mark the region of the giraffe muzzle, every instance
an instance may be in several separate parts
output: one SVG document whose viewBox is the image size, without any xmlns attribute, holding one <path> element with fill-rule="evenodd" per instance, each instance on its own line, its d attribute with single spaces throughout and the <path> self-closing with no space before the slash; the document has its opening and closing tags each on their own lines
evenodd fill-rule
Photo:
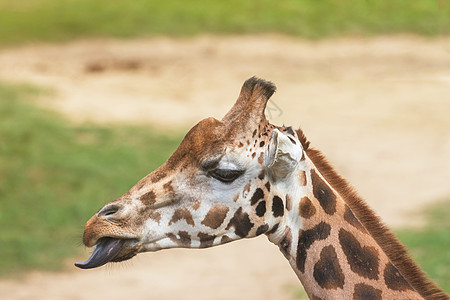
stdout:
<svg viewBox="0 0 450 300">
<path fill-rule="evenodd" d="M 87 261 L 81 262 L 76 262 L 75 266 L 82 269 L 89 269 L 99 267 L 109 262 L 115 258 L 119 253 L 122 250 L 125 240 L 121 239 L 117 239 L 108 237 L 103 237 L 95 247 L 94 251 Z"/>
</svg>

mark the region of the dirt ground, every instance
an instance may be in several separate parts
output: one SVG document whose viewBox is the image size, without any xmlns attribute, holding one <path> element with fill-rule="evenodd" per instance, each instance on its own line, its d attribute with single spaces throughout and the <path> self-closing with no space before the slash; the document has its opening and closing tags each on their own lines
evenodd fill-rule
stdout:
<svg viewBox="0 0 450 300">
<path fill-rule="evenodd" d="M 15 82 L 28 82 L 53 89 L 55 93 L 40 100 L 40 105 L 59 111 L 75 122 L 151 124 L 163 131 L 186 130 L 201 119 L 210 116 L 220 119 L 233 104 L 244 80 L 254 75 L 276 82 L 278 89 L 268 107 L 268 115 L 274 124 L 301 125 L 314 146 L 322 150 L 342 175 L 348 179 L 382 218 L 391 226 L 421 226 L 420 210 L 428 203 L 450 197 L 450 38 L 429 39 L 406 36 L 333 39 L 315 42 L 277 36 L 216 37 L 204 36 L 189 39 L 111 40 L 89 40 L 56 45 L 36 45 L 0 51 L 0 79 Z M 33 272 L 19 280 L 0 280 L 0 299 L 122 299 L 126 297 L 139 299 L 292 299 L 291 289 L 299 282 L 278 249 L 262 237 L 204 250 L 171 250 L 141 255 L 128 263 L 87 271 L 76 270 L 71 263 L 88 255 L 68 261 L 66 272 L 56 273 Z"/>
</svg>

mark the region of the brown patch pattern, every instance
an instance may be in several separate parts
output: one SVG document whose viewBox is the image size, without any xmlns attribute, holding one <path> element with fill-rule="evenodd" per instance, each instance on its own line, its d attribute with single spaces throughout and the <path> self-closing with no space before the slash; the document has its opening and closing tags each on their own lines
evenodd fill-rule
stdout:
<svg viewBox="0 0 450 300">
<path fill-rule="evenodd" d="M 194 210 L 198 210 L 200 208 L 201 204 L 201 202 L 200 201 L 196 201 L 192 207 Z"/>
<path fill-rule="evenodd" d="M 393 264 L 389 262 L 386 266 L 384 272 L 384 279 L 387 287 L 393 290 L 399 291 L 412 290 L 412 288 L 402 275 Z"/>
<path fill-rule="evenodd" d="M 272 205 L 272 209 L 274 217 L 279 217 L 284 215 L 284 206 L 283 202 L 281 198 L 277 196 L 274 196 L 273 199 Z"/>
<path fill-rule="evenodd" d="M 178 245 L 182 247 L 189 247 L 191 243 L 191 239 L 189 234 L 185 231 L 181 231 L 177 233 L 179 234 L 178 235 L 172 234 L 174 233 L 169 233 L 168 236 L 170 239 Z"/>
<path fill-rule="evenodd" d="M 265 186 L 268 192 L 270 192 L 271 186 L 269 181 L 267 182 L 266 182 Z"/>
<path fill-rule="evenodd" d="M 242 207 L 240 207 L 235 213 L 233 217 L 230 221 L 226 228 L 227 231 L 229 229 L 234 226 L 236 235 L 240 236 L 241 237 L 246 237 L 253 226 L 254 225 L 250 220 L 249 215 L 245 212 L 242 211 Z"/>
<path fill-rule="evenodd" d="M 160 222 L 161 218 L 161 214 L 159 212 L 151 210 L 148 214 L 148 218 L 153 220 L 157 222 L 158 223 Z"/>
<path fill-rule="evenodd" d="M 213 229 L 217 229 L 223 222 L 227 214 L 229 209 L 227 206 L 221 205 L 216 205 L 211 208 L 206 215 L 204 219 L 201 223 L 202 224 L 209 227 Z"/>
<path fill-rule="evenodd" d="M 320 259 L 314 266 L 313 276 L 316 281 L 320 287 L 327 289 L 334 289 L 343 288 L 345 278 L 339 263 L 338 259 L 334 246 L 330 245 L 323 248 L 320 254 Z"/>
<path fill-rule="evenodd" d="M 257 216 L 262 217 L 263 217 L 266 211 L 266 201 L 260 201 L 257 206 L 255 210 L 257 215 Z"/>
<path fill-rule="evenodd" d="M 327 214 L 332 215 L 336 212 L 336 196 L 331 189 L 313 169 L 311 172 L 311 176 L 313 188 L 313 193 L 315 197 L 319 202 L 322 207 Z"/>
<path fill-rule="evenodd" d="M 286 208 L 289 212 L 292 208 L 292 199 L 290 195 L 288 194 L 286 194 Z"/>
<path fill-rule="evenodd" d="M 174 190 L 172 186 L 172 181 L 170 181 L 166 183 L 163 186 L 164 192 L 168 194 L 173 194 L 174 192 Z"/>
<path fill-rule="evenodd" d="M 314 242 L 318 240 L 324 240 L 330 235 L 331 227 L 330 225 L 322 221 L 314 227 L 310 229 L 306 230 L 299 230 L 299 238 L 298 242 L 297 251 L 296 264 L 298 269 L 302 272 L 304 272 L 305 264 L 307 255 L 307 251 Z"/>
<path fill-rule="evenodd" d="M 148 206 L 151 205 L 155 204 L 156 200 L 156 195 L 153 190 L 150 191 L 142 195 L 139 199 L 143 204 Z"/>
<path fill-rule="evenodd" d="M 267 232 L 268 228 L 269 230 L 269 226 L 268 224 L 264 224 L 264 225 L 259 226 L 256 231 L 256 236 L 258 236 L 266 232 Z"/>
<path fill-rule="evenodd" d="M 363 283 L 355 284 L 353 298 L 355 300 L 382 300 L 382 291 L 373 287 Z"/>
<path fill-rule="evenodd" d="M 198 236 L 200 239 L 200 248 L 205 248 L 213 246 L 213 243 L 216 236 L 207 234 L 205 233 L 200 232 L 199 231 Z"/>
<path fill-rule="evenodd" d="M 171 225 L 176 222 L 183 219 L 187 222 L 187 224 L 194 226 L 194 221 L 192 216 L 190 212 L 187 208 L 180 208 L 176 209 L 169 223 L 169 225 Z"/>
<path fill-rule="evenodd" d="M 223 236 L 222 236 L 221 240 L 221 244 L 225 244 L 231 242 L 232 240 L 231 238 L 226 235 L 225 235 Z"/>
<path fill-rule="evenodd" d="M 264 160 L 264 152 L 261 152 L 259 156 L 257 161 L 258 161 L 259 164 L 263 164 Z"/>
<path fill-rule="evenodd" d="M 299 171 L 298 175 L 299 183 L 300 186 L 304 186 L 308 183 L 307 182 L 306 172 L 302 170 L 303 171 Z"/>
<path fill-rule="evenodd" d="M 299 215 L 304 218 L 307 219 L 308 219 L 311 217 L 315 214 L 316 210 L 311 201 L 308 197 L 304 197 L 300 200 L 299 205 Z"/>
<path fill-rule="evenodd" d="M 367 232 L 365 228 L 364 227 L 355 216 L 352 211 L 348 206 L 349 205 L 345 205 L 345 209 L 344 218 L 348 223 L 362 232 Z"/>
<path fill-rule="evenodd" d="M 256 204 L 259 200 L 264 198 L 264 193 L 262 189 L 261 188 L 257 188 L 251 198 L 251 205 L 252 205 Z"/>
<path fill-rule="evenodd" d="M 423 297 L 431 299 L 444 299 L 449 297 L 437 285 L 428 279 L 426 275 L 414 261 L 410 257 L 407 250 L 403 245 L 387 227 L 383 223 L 380 219 L 358 194 L 348 183 L 345 179 L 340 176 L 330 164 L 321 152 L 310 147 L 310 143 L 306 137 L 302 130 L 298 130 L 297 134 L 307 155 L 328 183 L 333 187 L 349 206 L 358 219 L 392 262 L 404 276 L 407 281 L 410 282 L 412 287 Z"/>
<path fill-rule="evenodd" d="M 153 172 L 151 178 L 151 182 L 154 183 L 159 182 L 159 181 L 167 176 L 165 172 L 156 170 L 156 171 Z"/>
<path fill-rule="evenodd" d="M 353 234 L 341 228 L 339 232 L 339 241 L 341 245 L 343 251 L 347 258 L 347 260 L 352 271 L 363 277 L 370 279 L 378 279 L 379 269 L 379 263 L 378 252 L 374 247 L 370 247 L 366 246 L 362 247 L 359 242 Z"/>
</svg>

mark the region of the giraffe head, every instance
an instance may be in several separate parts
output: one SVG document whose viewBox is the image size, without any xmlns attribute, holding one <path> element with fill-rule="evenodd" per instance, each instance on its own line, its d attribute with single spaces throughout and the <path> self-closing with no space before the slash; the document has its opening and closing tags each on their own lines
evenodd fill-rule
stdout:
<svg viewBox="0 0 450 300">
<path fill-rule="evenodd" d="M 254 237 L 261 234 L 277 235 L 285 212 L 282 196 L 277 194 L 277 183 L 289 184 L 285 179 L 296 167 L 303 155 L 302 146 L 292 129 L 272 126 L 266 119 L 264 112 L 268 100 L 277 89 L 272 83 L 252 77 L 244 83 L 237 101 L 233 107 L 221 121 L 211 118 L 202 120 L 188 132 L 178 148 L 164 164 L 141 180 L 124 195 L 101 208 L 86 224 L 83 239 L 84 244 L 89 247 L 96 246 L 92 256 L 85 262 L 75 264 L 82 268 L 91 268 L 100 266 L 110 261 L 122 261 L 132 257 L 138 253 L 176 247 L 195 248 L 209 247 L 244 238 Z"/>
</svg>

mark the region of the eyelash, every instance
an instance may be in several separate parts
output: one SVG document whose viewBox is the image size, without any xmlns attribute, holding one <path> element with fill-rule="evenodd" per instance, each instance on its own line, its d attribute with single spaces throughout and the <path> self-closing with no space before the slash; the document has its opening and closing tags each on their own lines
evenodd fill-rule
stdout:
<svg viewBox="0 0 450 300">
<path fill-rule="evenodd" d="M 214 178 L 224 183 L 231 183 L 234 181 L 244 173 L 244 171 L 242 170 L 219 169 L 218 169 L 216 169 L 209 172 L 209 175 Z"/>
</svg>

